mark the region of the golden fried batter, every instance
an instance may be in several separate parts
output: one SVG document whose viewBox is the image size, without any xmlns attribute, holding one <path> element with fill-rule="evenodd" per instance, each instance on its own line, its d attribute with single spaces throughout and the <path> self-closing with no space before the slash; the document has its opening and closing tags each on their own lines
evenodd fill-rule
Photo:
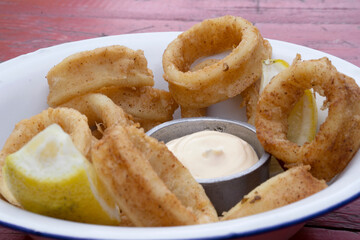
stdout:
<svg viewBox="0 0 360 240">
<path fill-rule="evenodd" d="M 180 35 L 168 45 L 163 55 L 163 60 L 164 78 L 169 84 L 169 89 L 174 98 L 182 107 L 191 108 L 204 108 L 228 98 L 236 96 L 252 84 L 261 77 L 262 69 L 262 60 L 267 59 L 271 54 L 271 47 L 269 43 L 263 39 L 258 29 L 245 19 L 238 17 L 229 16 L 219 17 L 220 18 L 208 19 L 195 25 Z M 224 58 L 200 69 L 193 71 L 190 69 L 193 62 L 201 57 L 213 55 L 227 50 L 232 50 L 230 54 Z"/>
<path fill-rule="evenodd" d="M 103 123 L 106 128 L 116 124 L 120 122 L 120 123 L 125 125 L 129 124 L 133 124 L 130 116 L 124 112 L 122 108 L 116 105 L 111 99 L 106 96 L 102 94 L 96 93 L 91 93 L 75 98 L 59 106 L 66 107 L 75 109 L 85 115 L 88 119 L 89 127 L 94 128 L 97 123 Z"/>
<path fill-rule="evenodd" d="M 236 205 L 228 212 L 224 214 L 223 220 L 228 220 L 251 215 L 267 211 L 281 207 L 300 200 L 309 196 L 327 187 L 325 181 L 314 178 L 308 171 L 311 168 L 308 166 L 297 166 L 273 177 L 257 187 L 248 194 Z"/>
<path fill-rule="evenodd" d="M 265 88 L 258 100 L 255 124 L 258 138 L 266 151 L 270 153 L 278 159 L 286 163 L 287 167 L 302 164 L 311 166 L 311 173 L 319 179 L 330 180 L 344 169 L 358 150 L 360 146 L 360 88 L 353 79 L 338 72 L 327 58 L 323 58 L 316 60 L 301 61 L 299 54 L 291 66 L 278 74 L 272 80 Z M 295 104 L 304 93 L 305 90 L 312 88 L 321 95 L 326 97 L 325 106 L 328 106 L 328 115 L 325 121 L 321 126 L 313 141 L 307 142 L 300 146 L 292 142 L 287 139 L 287 120 L 289 113 Z"/>
<path fill-rule="evenodd" d="M 61 62 L 55 66 L 48 72 L 47 77 L 49 87 L 48 104 L 53 107 L 57 106 L 77 96 L 93 92 L 103 87 L 115 86 L 122 87 L 130 87 L 151 86 L 154 84 L 152 71 L 147 68 L 147 61 L 142 50 L 135 51 L 124 46 L 113 46 L 98 48 L 93 50 L 76 53 L 66 58 Z"/>
<path fill-rule="evenodd" d="M 163 122 L 168 121 L 173 119 L 173 113 L 178 107 L 177 103 L 175 102 L 170 93 L 164 90 L 154 88 L 149 86 L 134 88 L 113 87 L 102 88 L 96 92 L 102 93 L 107 96 L 116 104 L 122 107 L 125 112 L 132 115 L 135 119 L 139 119 L 139 121 Z"/>
<path fill-rule="evenodd" d="M 185 225 L 203 223 L 217 221 L 217 215 L 215 210 L 206 195 L 203 189 L 193 178 L 189 172 L 172 154 L 166 147 L 164 143 L 161 143 L 145 134 L 142 130 L 130 125 L 130 127 L 117 125 L 106 130 L 104 136 L 94 147 L 92 151 L 92 160 L 97 172 L 108 188 L 109 188 L 120 207 L 136 226 L 164 226 Z"/>
</svg>

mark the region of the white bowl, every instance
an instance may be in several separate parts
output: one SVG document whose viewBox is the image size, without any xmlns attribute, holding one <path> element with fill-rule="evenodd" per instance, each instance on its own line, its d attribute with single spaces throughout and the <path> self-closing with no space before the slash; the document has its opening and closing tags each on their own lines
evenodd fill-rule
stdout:
<svg viewBox="0 0 360 240">
<path fill-rule="evenodd" d="M 51 218 L 31 213 L 15 207 L 4 201 L 0 200 L 0 224 L 39 236 L 64 238 L 69 239 L 147 239 L 151 238 L 162 239 L 207 239 L 211 238 L 222 239 L 233 237 L 249 237 L 253 239 L 266 236 L 269 240 L 273 235 L 278 239 L 286 239 L 296 232 L 305 221 L 335 209 L 355 199 L 360 197 L 360 179 L 357 174 L 360 167 L 360 153 L 358 152 L 347 167 L 331 184 L 328 188 L 307 198 L 287 206 L 263 213 L 230 221 L 192 226 L 157 228 L 133 228 L 102 226 L 78 223 Z M 143 49 L 148 62 L 149 68 L 153 70 L 156 82 L 155 87 L 167 89 L 167 84 L 162 78 L 163 72 L 161 62 L 162 54 L 167 45 L 180 33 L 177 32 L 166 32 L 162 33 L 135 34 L 105 37 L 69 43 L 39 50 L 33 53 L 24 55 L 0 64 L 0 109 L 2 113 L 0 120 L 0 146 L 4 143 L 18 121 L 36 114 L 47 108 L 46 99 L 48 92 L 48 86 L 45 77 L 50 68 L 72 53 L 93 49 L 97 47 L 118 44 L 127 46 L 133 49 Z M 352 64 L 340 59 L 322 52 L 297 45 L 274 40 L 270 40 L 273 50 L 273 58 L 281 58 L 291 63 L 297 52 L 301 54 L 303 59 L 313 59 L 325 56 L 329 57 L 338 70 L 354 78 L 359 85 L 360 69 Z M 244 110 L 239 108 L 239 96 L 215 105 L 209 109 L 210 116 L 236 120 L 246 121 Z M 320 113 L 320 119 L 327 115 Z"/>
</svg>

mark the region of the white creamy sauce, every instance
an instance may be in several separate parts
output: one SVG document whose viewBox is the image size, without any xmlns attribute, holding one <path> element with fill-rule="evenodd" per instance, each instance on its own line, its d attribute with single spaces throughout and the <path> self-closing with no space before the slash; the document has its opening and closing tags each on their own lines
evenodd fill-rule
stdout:
<svg viewBox="0 0 360 240">
<path fill-rule="evenodd" d="M 194 177 L 199 179 L 208 178 L 213 178 L 226 176 L 240 172 L 252 166 L 259 160 L 256 153 L 250 144 L 236 136 L 226 133 L 208 130 L 206 130 L 187 135 L 171 141 L 166 144 L 169 149 L 183 164 L 191 172 Z"/>
</svg>

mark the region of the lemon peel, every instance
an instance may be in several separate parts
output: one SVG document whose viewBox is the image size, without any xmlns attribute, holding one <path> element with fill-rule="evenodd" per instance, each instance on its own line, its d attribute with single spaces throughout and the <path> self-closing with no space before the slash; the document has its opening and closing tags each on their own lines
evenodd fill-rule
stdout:
<svg viewBox="0 0 360 240">
<path fill-rule="evenodd" d="M 23 147 L 18 151 L 6 157 L 3 173 L 6 183 L 13 194 L 23 208 L 29 211 L 52 217 L 73 221 L 97 224 L 114 225 L 118 225 L 120 221 L 120 213 L 118 208 L 96 174 L 92 165 L 77 149 L 72 142 L 70 136 L 63 131 L 59 125 L 53 124 L 48 127 L 38 134 Z"/>
</svg>

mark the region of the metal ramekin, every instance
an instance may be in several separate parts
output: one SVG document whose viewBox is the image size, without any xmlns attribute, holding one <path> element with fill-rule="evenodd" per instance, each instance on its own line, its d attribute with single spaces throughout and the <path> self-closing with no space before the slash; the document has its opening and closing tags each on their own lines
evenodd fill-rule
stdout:
<svg viewBox="0 0 360 240">
<path fill-rule="evenodd" d="M 247 123 L 216 118 L 204 117 L 199 118 L 184 118 L 166 122 L 155 127 L 147 132 L 147 134 L 165 143 L 171 140 L 196 132 L 204 130 L 213 130 L 232 134 L 241 138 L 249 143 L 254 149 L 260 160 L 254 165 L 248 169 L 225 177 L 221 177 L 205 179 L 196 179 L 203 187 L 206 193 L 213 204 L 219 215 L 228 210 L 235 205 L 248 193 L 257 186 L 269 178 L 269 167 L 270 155 L 266 152 L 264 150 L 256 136 L 255 128 Z"/>
</svg>

